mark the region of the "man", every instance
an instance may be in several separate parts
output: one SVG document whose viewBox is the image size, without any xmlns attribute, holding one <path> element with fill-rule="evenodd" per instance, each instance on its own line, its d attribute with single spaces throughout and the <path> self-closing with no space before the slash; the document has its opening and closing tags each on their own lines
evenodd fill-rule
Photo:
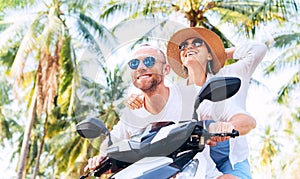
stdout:
<svg viewBox="0 0 300 179">
<path fill-rule="evenodd" d="M 183 104 L 182 100 L 187 98 L 183 98 L 179 90 L 173 85 L 165 86 L 165 76 L 169 74 L 170 70 L 170 66 L 166 62 L 165 54 L 160 50 L 154 47 L 147 45 L 143 45 L 136 50 L 133 54 L 133 59 L 128 62 L 128 64 L 131 69 L 131 76 L 134 86 L 142 91 L 143 99 L 143 107 L 137 110 L 133 110 L 126 108 L 122 111 L 120 120 L 114 127 L 111 133 L 114 142 L 116 140 L 128 139 L 132 136 L 139 133 L 144 130 L 147 125 L 154 122 L 167 121 L 177 122 L 184 117 L 182 108 Z M 220 176 L 230 178 L 231 175 L 223 175 L 215 167 L 215 165 L 209 156 L 209 151 L 205 150 L 201 153 L 197 154 L 200 159 L 202 169 L 203 171 L 203 166 L 206 166 L 205 173 L 205 178 L 216 178 Z M 89 159 L 87 165 L 84 170 L 93 169 L 100 165 L 101 159 L 106 156 L 105 151 L 107 147 L 107 142 L 103 142 L 100 149 L 100 155 Z"/>
</svg>

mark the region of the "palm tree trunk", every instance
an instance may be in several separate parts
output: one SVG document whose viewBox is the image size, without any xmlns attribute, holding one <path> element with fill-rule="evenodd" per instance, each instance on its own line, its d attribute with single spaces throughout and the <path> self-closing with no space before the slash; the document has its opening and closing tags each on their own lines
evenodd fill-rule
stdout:
<svg viewBox="0 0 300 179">
<path fill-rule="evenodd" d="M 35 179 L 36 176 L 39 170 L 39 166 L 41 154 L 42 154 L 43 148 L 44 143 L 47 132 L 47 124 L 48 120 L 48 116 L 47 114 L 46 119 L 44 125 L 44 131 L 43 136 L 41 140 L 41 143 L 39 148 L 37 158 L 36 156 L 36 161 L 32 177 L 31 178 L 31 179 Z"/>
<path fill-rule="evenodd" d="M 36 106 L 37 98 L 37 87 L 35 87 L 34 93 L 32 99 L 28 113 L 28 119 L 25 130 L 24 135 L 23 142 L 22 140 L 22 145 L 19 162 L 18 166 L 17 177 L 18 179 L 22 179 L 25 178 L 24 173 L 25 164 L 29 149 L 29 144 L 31 132 L 33 125 L 35 117 Z"/>
</svg>

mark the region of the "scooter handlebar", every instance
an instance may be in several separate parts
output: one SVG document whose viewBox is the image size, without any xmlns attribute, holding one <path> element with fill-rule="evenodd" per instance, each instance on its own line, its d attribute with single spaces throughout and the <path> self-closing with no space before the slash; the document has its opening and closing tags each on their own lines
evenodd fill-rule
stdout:
<svg viewBox="0 0 300 179">
<path fill-rule="evenodd" d="M 87 174 L 80 176 L 80 179 L 84 179 L 90 176 L 100 177 L 102 174 L 109 170 L 112 166 L 110 159 L 107 157 L 105 158 L 101 161 L 101 165 L 95 169 L 88 172 Z"/>
<path fill-rule="evenodd" d="M 239 131 L 238 131 L 234 129 L 233 129 L 231 133 L 211 133 L 211 136 L 217 136 L 224 137 L 229 136 L 233 138 L 234 138 L 238 136 L 239 136 Z"/>
</svg>

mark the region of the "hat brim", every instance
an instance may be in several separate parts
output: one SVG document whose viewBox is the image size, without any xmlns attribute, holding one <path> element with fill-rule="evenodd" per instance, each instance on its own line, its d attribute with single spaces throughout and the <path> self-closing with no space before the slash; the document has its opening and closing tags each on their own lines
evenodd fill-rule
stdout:
<svg viewBox="0 0 300 179">
<path fill-rule="evenodd" d="M 199 27 L 191 27 L 189 28 L 185 28 L 178 31 L 171 37 L 168 43 L 167 48 L 167 56 L 168 62 L 175 73 L 180 76 L 184 78 L 188 78 L 188 74 L 183 70 L 183 66 L 182 62 L 180 58 L 180 54 L 179 45 L 184 41 L 191 38 L 196 37 L 201 39 L 205 41 L 205 42 L 209 47 L 211 51 L 214 60 L 213 61 L 213 70 L 215 73 L 219 71 L 221 67 L 223 67 L 225 63 L 226 57 L 225 49 L 221 39 L 220 40 L 219 36 L 212 31 L 205 28 Z"/>
</svg>

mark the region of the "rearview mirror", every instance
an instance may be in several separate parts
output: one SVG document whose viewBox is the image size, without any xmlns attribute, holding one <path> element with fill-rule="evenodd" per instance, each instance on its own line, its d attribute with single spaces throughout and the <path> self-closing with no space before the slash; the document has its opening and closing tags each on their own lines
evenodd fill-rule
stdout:
<svg viewBox="0 0 300 179">
<path fill-rule="evenodd" d="M 203 86 L 199 92 L 194 104 L 194 108 L 193 119 L 194 119 L 198 120 L 198 116 L 196 111 L 203 100 L 209 100 L 215 102 L 221 101 L 231 97 L 238 92 L 239 89 L 241 84 L 241 80 L 239 78 L 235 77 L 214 77 L 207 81 Z"/>
<path fill-rule="evenodd" d="M 200 103 L 205 99 L 215 102 L 221 101 L 231 97 L 238 92 L 239 89 L 241 84 L 241 80 L 239 78 L 233 77 L 215 77 L 213 78 L 212 78 L 205 83 L 202 88 L 198 94 L 198 96 Z"/>
<path fill-rule="evenodd" d="M 76 125 L 76 130 L 81 137 L 86 138 L 96 138 L 100 136 L 102 134 L 108 135 L 109 132 L 102 120 L 101 120 L 97 118 L 89 118 L 82 121 Z"/>
</svg>

